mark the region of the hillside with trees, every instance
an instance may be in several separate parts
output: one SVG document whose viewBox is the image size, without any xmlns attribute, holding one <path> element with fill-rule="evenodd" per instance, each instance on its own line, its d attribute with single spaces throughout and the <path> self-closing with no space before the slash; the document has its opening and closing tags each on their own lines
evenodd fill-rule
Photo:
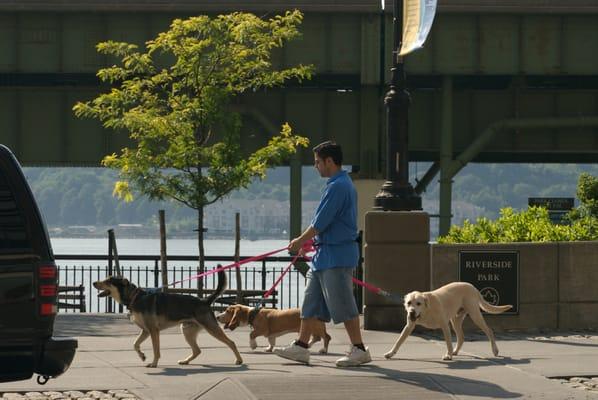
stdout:
<svg viewBox="0 0 598 400">
<path fill-rule="evenodd" d="M 60 228 L 85 225 L 103 227 L 121 224 L 141 224 L 155 230 L 158 209 L 165 209 L 170 232 L 192 236 L 195 225 L 195 214 L 190 210 L 170 202 L 153 202 L 138 196 L 133 202 L 127 203 L 112 196 L 113 183 L 118 179 L 115 171 L 101 168 L 25 168 L 26 175 L 50 228 Z M 598 165 L 567 165 L 545 164 L 532 165 L 496 164 L 473 164 L 468 166 L 455 178 L 453 188 L 453 224 L 461 224 L 465 218 L 473 221 L 479 217 L 494 219 L 498 217 L 501 208 L 508 207 L 518 210 L 527 208 L 527 197 L 575 197 L 578 178 L 583 171 L 598 177 Z M 267 209 L 284 214 L 288 210 L 289 192 L 289 172 L 287 168 L 282 167 L 269 170 L 264 180 L 255 182 L 246 189 L 235 191 L 225 199 L 206 208 L 207 215 L 217 210 L 226 219 L 234 220 L 234 210 L 238 209 L 242 216 L 249 213 L 248 207 L 262 206 L 268 201 Z M 304 220 L 308 220 L 326 182 L 310 167 L 303 167 L 303 182 Z M 432 214 L 438 213 L 438 184 L 436 179 L 423 195 L 424 210 Z M 412 164 L 411 173 L 421 176 L 427 168 L 427 163 Z M 280 208 L 275 210 L 272 204 L 279 204 Z M 209 234 L 214 227 L 207 224 Z M 288 237 L 281 232 L 280 238 Z M 229 219 L 225 213 L 231 214 Z"/>
</svg>

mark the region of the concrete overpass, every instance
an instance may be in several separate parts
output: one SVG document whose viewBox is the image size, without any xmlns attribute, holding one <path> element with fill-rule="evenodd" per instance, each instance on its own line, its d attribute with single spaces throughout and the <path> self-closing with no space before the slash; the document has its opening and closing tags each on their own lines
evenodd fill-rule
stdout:
<svg viewBox="0 0 598 400">
<path fill-rule="evenodd" d="M 388 79 L 392 41 L 391 0 L 382 12 L 379 0 L 310 1 L 156 0 L 137 1 L 57 0 L 0 0 L 0 141 L 13 149 L 24 165 L 97 165 L 102 156 L 126 146 L 128 139 L 103 130 L 97 122 L 75 119 L 70 108 L 76 101 L 90 98 L 106 88 L 99 85 L 94 72 L 112 61 L 94 52 L 95 43 L 110 39 L 142 43 L 167 27 L 172 18 L 204 13 L 215 13 L 243 10 L 266 16 L 293 7 L 304 11 L 303 37 L 275 56 L 281 66 L 297 62 L 315 64 L 318 75 L 303 85 L 246 96 L 240 102 L 245 111 L 245 147 L 250 149 L 284 121 L 289 121 L 296 131 L 309 137 L 313 143 L 333 137 L 345 147 L 347 163 L 360 166 L 359 178 L 367 179 L 381 178 L 385 162 L 384 123 L 382 99 Z M 598 2 L 589 0 L 502 0 L 439 0 L 439 12 L 425 49 L 405 59 L 412 99 L 410 111 L 409 150 L 411 160 L 435 162 L 418 186 L 419 191 L 441 171 L 441 225 L 446 227 L 450 220 L 451 179 L 466 162 L 598 162 L 598 137 L 595 118 L 598 108 Z M 292 163 L 292 231 L 297 231 L 300 178 L 299 165 L 312 163 L 308 150 Z"/>
</svg>

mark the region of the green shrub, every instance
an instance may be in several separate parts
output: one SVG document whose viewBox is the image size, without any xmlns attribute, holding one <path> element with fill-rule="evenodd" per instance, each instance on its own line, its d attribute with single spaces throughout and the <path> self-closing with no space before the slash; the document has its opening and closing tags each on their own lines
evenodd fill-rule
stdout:
<svg viewBox="0 0 598 400">
<path fill-rule="evenodd" d="M 515 242 L 536 242 L 569 241 L 598 240 L 598 218 L 590 215 L 579 216 L 568 225 L 558 225 L 551 222 L 548 212 L 545 208 L 537 207 L 531 207 L 526 210 L 517 212 L 510 208 L 501 209 L 500 216 L 495 222 L 484 218 L 477 218 L 475 225 L 466 219 L 461 227 L 453 225 L 448 234 L 438 238 L 438 243 L 492 243 Z"/>
<path fill-rule="evenodd" d="M 565 220 L 569 223 L 565 225 L 553 224 L 546 209 L 539 207 L 531 207 L 526 210 L 517 212 L 510 208 L 501 209 L 499 218 L 495 221 L 491 221 L 486 218 L 478 218 L 475 224 L 465 220 L 462 227 L 452 226 L 448 234 L 438 238 L 438 243 L 489 243 L 522 242 L 580 241 L 598 240 L 598 178 L 583 172 L 579 178 L 577 188 L 577 196 L 581 202 L 580 206 L 568 213 Z"/>
</svg>

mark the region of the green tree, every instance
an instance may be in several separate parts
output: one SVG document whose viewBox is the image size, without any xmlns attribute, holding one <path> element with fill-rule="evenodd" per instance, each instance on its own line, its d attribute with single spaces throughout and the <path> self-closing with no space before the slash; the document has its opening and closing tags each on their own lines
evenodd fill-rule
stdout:
<svg viewBox="0 0 598 400">
<path fill-rule="evenodd" d="M 577 189 L 577 196 L 581 203 L 578 211 L 583 215 L 598 218 L 598 178 L 587 173 L 582 173 L 579 178 Z"/>
<path fill-rule="evenodd" d="M 288 124 L 284 124 L 280 133 L 270 138 L 269 142 L 249 156 L 244 155 L 240 147 L 241 117 L 229 107 L 232 99 L 245 92 L 282 85 L 288 79 L 303 80 L 311 77 L 312 67 L 300 65 L 279 70 L 272 65 L 271 52 L 299 35 L 298 26 L 302 20 L 301 12 L 293 11 L 265 20 L 251 14 L 238 12 L 214 17 L 202 16 L 174 20 L 169 29 L 146 43 L 146 50 L 141 50 L 134 44 L 109 41 L 98 44 L 98 51 L 121 60 L 118 65 L 102 69 L 97 74 L 102 81 L 112 84 L 112 90 L 88 102 L 79 102 L 74 107 L 76 116 L 99 119 L 106 128 L 128 133 L 136 147 L 123 149 L 120 154 L 107 155 L 102 164 L 119 171 L 120 180 L 115 183 L 114 193 L 129 202 L 136 191 L 154 200 L 173 199 L 197 211 L 198 242 L 200 271 L 204 270 L 203 222 L 204 207 L 215 202 L 235 189 L 248 186 L 255 177 L 264 178 L 267 168 L 281 162 L 295 152 L 298 146 L 307 146 L 307 139 L 294 134 Z"/>
</svg>

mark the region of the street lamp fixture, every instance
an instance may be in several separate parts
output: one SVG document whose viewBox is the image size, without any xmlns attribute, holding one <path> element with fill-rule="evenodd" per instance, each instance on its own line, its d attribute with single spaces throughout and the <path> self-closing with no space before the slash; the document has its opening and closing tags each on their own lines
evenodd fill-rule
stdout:
<svg viewBox="0 0 598 400">
<path fill-rule="evenodd" d="M 386 131 L 387 149 L 386 180 L 374 200 L 374 209 L 389 211 L 401 211 L 422 210 L 421 198 L 415 191 L 409 181 L 408 148 L 408 110 L 410 102 L 410 95 L 406 88 L 406 80 L 403 59 L 399 54 L 402 42 L 403 20 L 403 0 L 394 0 L 393 19 L 393 44 L 391 78 L 389 89 L 385 96 L 384 101 L 386 109 Z"/>
</svg>

